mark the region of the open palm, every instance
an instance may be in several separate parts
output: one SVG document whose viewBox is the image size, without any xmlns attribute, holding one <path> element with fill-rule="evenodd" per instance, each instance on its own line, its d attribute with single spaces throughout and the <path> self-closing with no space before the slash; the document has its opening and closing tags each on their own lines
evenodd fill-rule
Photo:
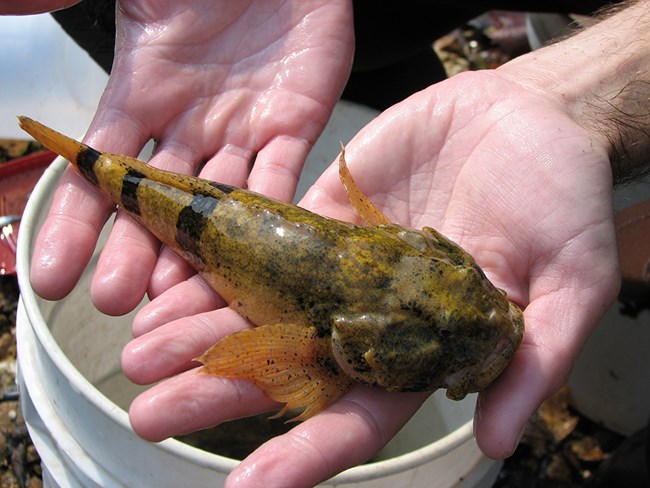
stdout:
<svg viewBox="0 0 650 488">
<path fill-rule="evenodd" d="M 150 137 L 157 141 L 152 165 L 182 173 L 199 173 L 206 178 L 247 187 L 280 199 L 290 200 L 306 156 L 325 125 L 342 90 L 351 65 L 353 45 L 351 9 L 346 1 L 289 2 L 285 1 L 238 2 L 189 0 L 174 2 L 134 0 L 118 3 L 115 61 L 107 87 L 85 140 L 99 150 L 136 155 Z M 100 229 L 111 213 L 113 206 L 72 172 L 66 172 L 37 242 L 31 276 L 34 289 L 45 298 L 57 299 L 66 295 L 77 281 L 92 252 Z M 98 264 L 91 291 L 96 307 L 109 314 L 126 313 L 136 305 L 148 289 L 153 296 L 194 274 L 169 251 L 160 252 L 160 242 L 120 214 Z"/>
<path fill-rule="evenodd" d="M 486 454 L 500 459 L 512 453 L 527 419 L 545 397 L 561 385 L 590 330 L 613 298 L 618 285 L 611 201 L 611 173 L 605 147 L 567 116 L 560 103 L 517 84 L 506 70 L 458 75 L 415 95 L 379 116 L 348 144 L 346 152 L 350 170 L 360 187 L 395 223 L 410 227 L 433 226 L 472 253 L 491 280 L 525 309 L 526 331 L 523 343 L 505 373 L 479 397 L 475 427 L 477 441 Z M 156 440 L 220 423 L 226 420 L 278 408 L 250 383 L 194 374 L 191 360 L 222 337 L 245 326 L 244 321 L 228 308 L 205 312 L 217 299 L 198 278 L 173 287 L 144 309 L 133 325 L 137 337 L 125 348 L 122 358 L 124 372 L 136 382 L 147 383 L 170 377 L 136 398 L 129 413 L 135 430 L 145 438 Z M 358 385 L 328 409 L 257 449 L 229 478 L 240 486 L 253 486 L 262 481 L 265 486 L 310 486 L 375 454 L 410 417 L 427 395 L 390 393 Z M 358 218 L 348 203 L 334 164 L 307 194 L 302 204 L 316 212 L 350 221 Z M 182 310 L 183 298 L 190 292 L 197 296 L 195 313 Z"/>
</svg>

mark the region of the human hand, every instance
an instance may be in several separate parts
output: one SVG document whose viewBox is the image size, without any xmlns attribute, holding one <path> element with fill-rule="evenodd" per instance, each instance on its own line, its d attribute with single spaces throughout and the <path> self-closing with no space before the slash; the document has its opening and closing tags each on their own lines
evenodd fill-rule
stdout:
<svg viewBox="0 0 650 488">
<path fill-rule="evenodd" d="M 0 15 L 24 15 L 41 13 L 66 8 L 80 2 L 80 0 L 24 0 L 20 2 L 16 2 L 12 0 L 0 0 Z"/>
<path fill-rule="evenodd" d="M 204 177 L 230 184 L 241 185 L 283 200 L 291 199 L 305 157 L 322 130 L 341 91 L 351 65 L 353 47 L 351 6 L 344 0 L 299 2 L 283 1 L 240 2 L 196 0 L 157 2 L 131 0 L 118 3 L 115 61 L 107 87 L 85 141 L 101 151 L 135 155 L 150 137 L 158 141 L 151 165 L 181 173 L 200 173 Z M 31 282 L 37 294 L 49 299 L 60 299 L 73 288 L 91 255 L 99 233 L 114 207 L 70 169 L 63 176 L 47 218 L 37 238 L 31 267 Z M 160 243 L 138 225 L 118 212 L 113 230 L 99 260 L 90 292 L 97 308 L 108 314 L 123 314 L 137 306 L 147 289 L 153 298 L 172 285 L 192 276 L 194 272 L 174 254 L 160 247 Z M 30 9 L 43 8 L 44 0 L 32 1 Z"/>
<path fill-rule="evenodd" d="M 479 396 L 475 426 L 478 444 L 489 457 L 502 458 L 513 452 L 526 421 L 545 397 L 562 385 L 586 337 L 617 291 L 617 266 L 611 203 L 611 172 L 606 146 L 568 116 L 559 100 L 517 84 L 515 75 L 507 70 L 464 74 L 420 92 L 376 118 L 346 146 L 349 167 L 362 191 L 396 223 L 412 228 L 434 227 L 470 252 L 496 286 L 507 291 L 509 298 L 525 308 L 526 333 L 522 345 L 504 374 Z M 129 412 L 134 429 L 146 439 L 157 440 L 271 409 L 275 405 L 247 382 L 194 374 L 192 360 L 222 337 L 244 327 L 243 320 L 226 308 L 164 323 L 166 314 L 202 285 L 198 279 L 170 289 L 145 309 L 133 329 L 139 337 L 126 346 L 122 358 L 123 371 L 137 383 L 149 383 L 180 373 L 145 392 L 134 401 Z M 231 474 L 228 486 L 310 486 L 372 456 L 403 425 L 427 395 L 423 394 L 396 394 L 358 385 L 328 409 L 260 447 Z M 333 165 L 307 194 L 302 204 L 318 213 L 346 220 L 359 221 L 338 179 L 337 166 Z"/>
</svg>

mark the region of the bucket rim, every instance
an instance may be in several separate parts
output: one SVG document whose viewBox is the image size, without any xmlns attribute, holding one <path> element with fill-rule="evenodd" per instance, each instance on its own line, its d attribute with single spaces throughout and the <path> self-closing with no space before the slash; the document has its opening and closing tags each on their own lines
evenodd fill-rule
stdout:
<svg viewBox="0 0 650 488">
<path fill-rule="evenodd" d="M 24 212 L 18 241 L 16 265 L 21 297 L 31 326 L 52 361 L 58 365 L 62 374 L 79 392 L 83 392 L 93 405 L 122 428 L 133 433 L 127 412 L 115 404 L 82 375 L 62 351 L 46 324 L 39 306 L 37 297 L 31 285 L 29 272 L 31 253 L 36 232 L 40 226 L 35 225 L 40 213 L 48 210 L 48 202 L 68 164 L 66 160 L 59 156 L 52 162 L 38 182 L 28 201 Z M 469 419 L 444 437 L 422 447 L 395 457 L 384 460 L 351 467 L 327 481 L 338 483 L 348 483 L 394 475 L 423 464 L 445 455 L 461 445 L 473 439 L 473 419 Z M 223 472 L 230 472 L 240 461 L 199 449 L 172 438 L 155 443 L 157 447 L 192 462 Z"/>
</svg>

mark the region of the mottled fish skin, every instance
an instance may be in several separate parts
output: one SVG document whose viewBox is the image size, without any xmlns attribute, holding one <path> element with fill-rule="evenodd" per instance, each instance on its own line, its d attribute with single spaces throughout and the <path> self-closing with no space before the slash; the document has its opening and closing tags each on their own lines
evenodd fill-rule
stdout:
<svg viewBox="0 0 650 488">
<path fill-rule="evenodd" d="M 240 339 L 226 338 L 200 358 L 209 373 L 248 378 L 258 383 L 271 398 L 287 403 L 288 407 L 307 407 L 304 419 L 325 407 L 351 386 L 351 379 L 392 391 L 428 391 L 446 387 L 449 398 L 457 399 L 486 387 L 504 370 L 522 339 L 524 325 L 521 311 L 490 283 L 471 256 L 433 229 L 410 230 L 391 223 L 358 192 L 341 156 L 342 179 L 355 206 L 362 214 L 368 210 L 367 227 L 325 218 L 294 205 L 282 203 L 243 189 L 159 170 L 130 157 L 100 153 L 24 117 L 20 125 L 43 143 L 73 163 L 82 175 L 157 237 L 189 262 L 232 307 L 260 328 L 247 331 Z M 302 364 L 322 362 L 321 395 L 303 393 L 318 375 L 318 367 L 308 373 L 292 364 L 281 344 L 283 339 L 306 351 L 318 340 L 318 359 L 305 352 Z M 303 382 L 285 387 L 300 375 Z M 231 361 L 227 356 L 234 350 L 239 356 Z M 266 373 L 256 373 L 267 362 Z M 246 355 L 249 367 L 240 366 Z"/>
</svg>

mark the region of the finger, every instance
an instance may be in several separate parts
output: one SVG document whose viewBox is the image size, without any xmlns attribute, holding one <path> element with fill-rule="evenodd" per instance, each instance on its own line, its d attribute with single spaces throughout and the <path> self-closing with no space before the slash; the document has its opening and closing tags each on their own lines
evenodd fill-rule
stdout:
<svg viewBox="0 0 650 488">
<path fill-rule="evenodd" d="M 66 296 L 76 284 L 91 258 L 97 240 L 105 221 L 113 210 L 113 206 L 85 181 L 72 169 L 68 167 L 62 176 L 48 214 L 36 238 L 30 268 L 30 281 L 36 293 L 48 300 L 58 300 Z"/>
<path fill-rule="evenodd" d="M 182 174 L 198 175 L 203 178 L 240 187 L 244 186 L 253 160 L 255 148 L 241 127 L 244 114 L 233 101 L 216 100 L 214 111 L 218 111 L 219 116 L 206 121 L 203 111 L 199 110 L 188 112 L 179 116 L 160 129 L 156 151 L 149 163 L 158 168 Z"/>
<path fill-rule="evenodd" d="M 566 381 L 574 360 L 597 321 L 610 301 L 602 297 L 614 297 L 610 288 L 602 293 L 594 292 L 595 299 L 590 300 L 574 289 L 557 291 L 543 296 L 531 302 L 524 312 L 526 331 L 523 342 L 510 364 L 501 377 L 486 390 L 479 394 L 475 419 L 475 436 L 479 446 L 486 455 L 495 459 L 502 459 L 511 455 L 518 445 L 527 422 L 543 400 L 559 389 Z M 581 302 L 580 307 L 574 305 Z"/>
<path fill-rule="evenodd" d="M 253 155 L 253 151 L 232 144 L 228 144 L 219 150 L 215 156 L 208 161 L 200 173 L 200 177 L 210 180 L 238 187 L 245 187 L 247 178 L 252 164 Z"/>
<path fill-rule="evenodd" d="M 138 337 L 131 341 L 124 347 L 121 358 L 122 369 L 127 377 L 136 383 L 143 384 L 149 384 L 186 370 L 196 365 L 193 360 L 225 336 L 249 326 L 247 322 L 238 314 L 228 307 L 217 310 L 203 313 L 164 324 L 148 334 Z"/>
<path fill-rule="evenodd" d="M 223 379 L 215 376 L 197 373 L 197 369 L 193 369 L 152 387 L 137 397 L 132 403 L 129 410 L 129 416 L 133 428 L 138 435 L 148 440 L 156 442 L 173 436 L 211 427 L 229 420 L 253 415 L 278 408 L 278 404 L 264 395 L 259 388 L 247 381 Z"/>
<path fill-rule="evenodd" d="M 136 315 L 132 323 L 133 337 L 139 337 L 165 324 L 184 317 L 189 317 L 220 308 L 226 305 L 225 301 L 213 291 L 211 287 L 198 275 L 194 274 L 190 278 L 175 285 L 143 307 Z"/>
<path fill-rule="evenodd" d="M 313 143 L 302 139 L 286 137 L 278 137 L 265 146 L 257 155 L 254 165 L 248 178 L 248 189 L 285 202 L 290 202 L 293 198 L 303 165 Z"/>
<path fill-rule="evenodd" d="M 122 211 L 120 210 L 117 215 L 109 238 L 100 255 L 96 268 L 91 287 L 91 294 L 95 307 L 104 313 L 111 315 L 120 315 L 130 312 L 140 303 L 144 296 L 149 282 L 149 278 L 157 260 L 160 244 L 157 239 Z"/>
<path fill-rule="evenodd" d="M 474 424 L 474 434 L 481 451 L 490 458 L 503 459 L 513 454 L 522 436 L 527 422 L 545 398 L 561 386 L 566 375 L 566 371 L 558 372 L 560 361 L 556 358 L 551 362 L 552 370 L 544 370 L 545 361 L 540 356 L 540 351 L 533 346 L 523 344 L 502 376 L 487 389 L 480 393 L 477 402 Z"/>
<path fill-rule="evenodd" d="M 148 286 L 148 292 L 149 298 L 153 300 L 184 281 L 196 276 L 196 271 L 184 260 L 168 247 L 163 246 L 159 255 Z"/>
<path fill-rule="evenodd" d="M 416 411 L 429 394 L 422 393 L 391 393 L 378 389 L 359 385 L 326 410 L 299 425 L 286 434 L 272 439 L 260 447 L 243 461 L 231 474 L 227 480 L 226 486 L 242 488 L 259 486 L 288 488 L 314 486 L 349 467 L 365 462 L 380 450 L 397 432 Z"/>
</svg>

